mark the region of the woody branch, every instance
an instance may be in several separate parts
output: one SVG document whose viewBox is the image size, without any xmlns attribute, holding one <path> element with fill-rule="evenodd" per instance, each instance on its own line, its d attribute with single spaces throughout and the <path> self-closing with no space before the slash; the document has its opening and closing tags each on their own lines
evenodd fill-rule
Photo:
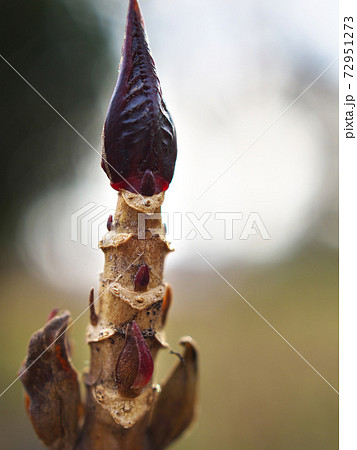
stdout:
<svg viewBox="0 0 357 450">
<path fill-rule="evenodd" d="M 109 178 L 112 187 L 118 191 L 118 201 L 115 216 L 108 219 L 108 232 L 99 244 L 105 256 L 104 270 L 100 278 L 100 289 L 96 300 L 93 288 L 90 293 L 90 324 L 87 331 L 87 341 L 90 347 L 90 366 L 85 372 L 86 400 L 81 404 L 77 373 L 73 367 L 68 352 L 65 332 L 71 316 L 67 311 L 51 314 L 45 326 L 32 336 L 25 361 L 20 371 L 26 394 L 26 407 L 36 433 L 46 446 L 53 449 L 102 449 L 151 450 L 165 448 L 187 428 L 195 416 L 197 381 L 197 351 L 191 337 L 181 339 L 184 351 L 163 387 L 151 383 L 157 352 L 167 346 L 163 332 L 172 299 L 171 287 L 163 281 L 164 259 L 170 251 L 161 221 L 161 206 L 164 200 L 164 193 L 172 179 L 176 158 L 176 129 L 162 97 L 161 88 L 149 47 L 139 6 L 136 0 L 130 0 L 119 75 L 103 129 L 102 166 Z"/>
</svg>

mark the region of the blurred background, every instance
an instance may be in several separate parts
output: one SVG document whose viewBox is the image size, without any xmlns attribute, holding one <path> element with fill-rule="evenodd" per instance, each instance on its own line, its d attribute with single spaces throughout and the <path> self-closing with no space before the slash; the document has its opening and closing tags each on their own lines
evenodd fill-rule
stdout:
<svg viewBox="0 0 357 450">
<path fill-rule="evenodd" d="M 187 436 L 171 446 L 174 450 L 207 449 L 333 450 L 338 448 L 338 395 L 242 299 L 208 264 L 212 265 L 250 303 L 338 390 L 338 204 L 338 140 L 337 123 L 338 75 L 336 59 L 338 55 L 337 27 L 338 5 L 330 0 L 310 2 L 207 0 L 141 0 L 141 5 L 164 96 L 177 127 L 179 151 L 175 175 L 164 204 L 170 240 L 176 251 L 167 258 L 166 279 L 173 285 L 174 301 L 167 327 L 168 341 L 177 350 L 179 337 L 190 333 L 199 344 L 201 361 L 200 414 L 197 424 Z M 95 243 L 104 232 L 109 211 L 115 207 L 116 196 L 100 166 L 100 137 L 106 111 L 116 79 L 128 1 L 114 0 L 32 0 L 1 1 L 0 21 L 1 54 L 13 67 L 0 58 L 1 176 L 0 262 L 1 266 L 0 361 L 0 391 L 4 391 L 17 376 L 31 333 L 42 327 L 51 308 L 70 309 L 73 319 L 87 307 L 89 288 L 97 285 L 104 258 Z M 0 397 L 0 422 L 2 449 L 41 449 L 24 410 L 22 384 L 18 381 Z M 89 359 L 84 337 L 87 319 L 86 314 L 71 327 L 74 363 L 81 372 Z M 161 354 L 158 362 L 157 382 L 162 381 L 176 360 L 172 355 Z M 216 213 L 239 213 L 241 219 L 234 222 L 229 239 Z M 195 234 L 190 217 L 205 223 L 207 235 Z M 175 233 L 172 217 L 182 217 L 181 233 Z M 62 118 L 22 79 L 21 75 L 61 114 Z"/>
</svg>

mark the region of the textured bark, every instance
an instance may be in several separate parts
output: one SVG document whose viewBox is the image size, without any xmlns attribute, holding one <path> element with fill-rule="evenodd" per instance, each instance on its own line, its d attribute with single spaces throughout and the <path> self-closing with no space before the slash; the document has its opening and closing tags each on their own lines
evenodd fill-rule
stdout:
<svg viewBox="0 0 357 450">
<path fill-rule="evenodd" d="M 171 300 L 170 287 L 163 282 L 164 257 L 171 251 L 164 237 L 164 228 L 161 222 L 160 208 L 164 198 L 164 193 L 150 197 L 145 197 L 122 190 L 118 197 L 118 203 L 111 229 L 99 244 L 105 255 L 105 265 L 101 280 L 97 311 L 98 322 L 89 326 L 87 337 L 91 350 L 91 365 L 85 381 L 91 406 L 87 411 L 79 448 L 100 449 L 103 444 L 103 433 L 98 433 L 101 437 L 96 445 L 93 436 L 101 429 L 105 429 L 106 440 L 113 440 L 116 444 L 112 447 L 107 443 L 105 448 L 118 448 L 118 442 L 122 441 L 127 449 L 154 449 L 163 448 L 181 433 L 194 416 L 196 373 L 196 358 L 188 357 L 186 363 L 181 361 L 160 394 L 159 387 L 148 384 L 142 389 L 120 389 L 114 371 L 125 342 L 126 327 L 134 321 L 139 325 L 154 360 L 159 349 L 167 346 L 162 330 Z M 146 264 L 149 268 L 149 282 L 145 291 L 135 291 L 135 278 L 139 268 Z M 191 353 L 195 354 L 194 346 L 188 343 Z M 172 423 L 167 421 L 168 414 L 172 416 Z M 138 234 L 143 234 L 146 239 L 139 239 Z M 93 400 L 102 407 L 100 412 Z M 166 426 L 160 425 L 161 420 Z M 118 426 L 113 426 L 113 420 Z"/>
<path fill-rule="evenodd" d="M 64 333 L 69 320 L 69 313 L 65 312 L 52 318 L 44 328 L 33 335 L 29 345 L 28 355 L 21 378 L 30 400 L 28 410 L 35 430 L 46 446 L 53 449 L 95 449 L 156 450 L 165 448 L 185 430 L 194 419 L 196 408 L 197 370 L 197 351 L 191 338 L 183 338 L 184 353 L 163 387 L 144 381 L 149 369 L 147 347 L 153 361 L 159 350 L 168 346 L 162 330 L 172 301 L 171 287 L 163 282 L 164 258 L 171 250 L 165 239 L 160 212 L 164 194 L 147 197 L 121 190 L 118 195 L 118 204 L 110 229 L 99 244 L 106 258 L 101 278 L 98 299 L 94 303 L 94 291 L 90 291 L 90 324 L 87 331 L 87 339 L 91 353 L 90 366 L 83 376 L 86 387 L 86 398 L 83 423 L 78 434 L 80 404 L 77 377 L 68 357 Z M 149 269 L 149 278 L 146 288 L 138 290 L 135 282 L 138 271 L 145 263 Z M 138 339 L 128 334 L 133 328 L 141 334 Z M 123 358 L 123 349 L 126 344 L 128 350 Z"/>
</svg>

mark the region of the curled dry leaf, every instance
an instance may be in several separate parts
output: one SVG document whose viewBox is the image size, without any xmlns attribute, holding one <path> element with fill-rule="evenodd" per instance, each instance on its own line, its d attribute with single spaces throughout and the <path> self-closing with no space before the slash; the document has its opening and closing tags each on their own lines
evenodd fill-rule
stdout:
<svg viewBox="0 0 357 450">
<path fill-rule="evenodd" d="M 30 340 L 26 359 L 20 370 L 21 379 L 26 391 L 26 408 L 36 432 L 45 445 L 53 449 L 73 449 L 77 436 L 80 405 L 80 397 L 76 371 L 72 367 L 67 349 L 65 332 L 71 315 L 66 311 L 61 314 L 50 318 L 46 325 L 32 336 Z"/>
<path fill-rule="evenodd" d="M 189 337 L 181 338 L 180 344 L 184 346 L 184 353 L 182 357 L 164 385 L 156 403 L 154 405 L 150 428 L 152 448 L 159 450 L 164 448 L 184 432 L 192 423 L 196 415 L 197 401 L 198 363 L 197 347 L 193 340 Z"/>
</svg>

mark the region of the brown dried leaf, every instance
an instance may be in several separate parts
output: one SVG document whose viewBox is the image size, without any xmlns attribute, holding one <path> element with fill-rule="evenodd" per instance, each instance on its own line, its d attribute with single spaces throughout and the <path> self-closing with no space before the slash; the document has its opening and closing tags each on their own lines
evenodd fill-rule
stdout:
<svg viewBox="0 0 357 450">
<path fill-rule="evenodd" d="M 27 357 L 20 371 L 21 379 L 26 391 L 25 401 L 27 411 L 38 436 L 46 446 L 52 449 L 72 449 L 77 438 L 80 402 L 79 388 L 76 371 L 72 368 L 66 346 L 65 333 L 70 317 L 70 313 L 66 311 L 50 319 L 46 325 L 32 336 L 29 343 Z"/>
<path fill-rule="evenodd" d="M 153 411 L 150 429 L 152 448 L 156 450 L 163 449 L 168 445 L 189 427 L 195 417 L 196 411 L 198 368 L 198 358 L 196 345 L 190 337 L 181 338 L 180 344 L 185 347 L 184 355 L 163 387 L 161 392 L 155 405 Z"/>
</svg>

